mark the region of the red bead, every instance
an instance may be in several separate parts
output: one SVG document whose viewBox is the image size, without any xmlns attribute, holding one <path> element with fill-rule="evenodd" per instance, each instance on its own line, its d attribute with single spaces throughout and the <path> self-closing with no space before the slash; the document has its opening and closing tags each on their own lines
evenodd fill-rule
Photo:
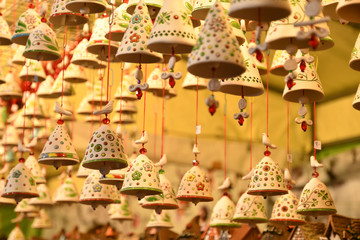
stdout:
<svg viewBox="0 0 360 240">
<path fill-rule="evenodd" d="M 319 176 L 319 173 L 317 172 L 315 172 L 311 175 L 316 178 Z"/>
<path fill-rule="evenodd" d="M 59 119 L 57 122 L 57 124 L 61 125 L 65 122 L 64 121 L 63 119 Z"/>
<path fill-rule="evenodd" d="M 297 84 L 293 82 L 295 81 L 291 78 L 289 78 L 286 84 L 287 84 L 288 89 L 291 90 L 291 88 L 295 85 Z"/>
<path fill-rule="evenodd" d="M 143 147 L 144 148 L 142 148 L 139 150 L 140 154 L 146 154 L 147 153 L 147 149 Z"/>
<path fill-rule="evenodd" d="M 263 56 L 262 52 L 258 49 L 256 51 L 256 58 L 259 62 L 263 62 Z"/>
<path fill-rule="evenodd" d="M 270 156 L 271 154 L 272 153 L 268 150 L 267 149 L 264 153 L 265 156 Z"/>
<path fill-rule="evenodd" d="M 243 126 L 244 121 L 244 117 L 240 115 L 238 121 L 239 125 L 242 126 Z"/>
<path fill-rule="evenodd" d="M 46 18 L 42 17 L 44 18 L 41 18 L 41 22 L 44 23 L 48 22 L 47 21 Z"/>
<path fill-rule="evenodd" d="M 19 162 L 24 163 L 25 161 L 25 159 L 24 158 L 20 158 L 19 161 Z"/>
<path fill-rule="evenodd" d="M 143 94 L 142 95 L 142 90 L 141 89 L 137 89 L 136 91 L 136 95 L 139 100 L 140 100 Z"/>
<path fill-rule="evenodd" d="M 311 45 L 313 49 L 316 49 L 317 45 L 318 47 L 319 41 L 316 35 L 313 34 L 311 37 L 310 41 L 309 39 L 309 44 Z"/>
<path fill-rule="evenodd" d="M 209 111 L 211 115 L 212 117 L 216 111 L 216 107 L 214 103 L 213 105 L 209 106 Z"/>
<path fill-rule="evenodd" d="M 110 119 L 109 118 L 105 118 L 102 120 L 103 124 L 109 124 L 110 123 Z"/>
<path fill-rule="evenodd" d="M 193 160 L 193 166 L 198 166 L 199 164 L 200 163 L 196 160 Z"/>
<path fill-rule="evenodd" d="M 306 68 L 306 64 L 304 60 L 301 60 L 300 65 L 300 69 L 303 73 L 304 72 Z"/>
<path fill-rule="evenodd" d="M 307 129 L 307 125 L 305 121 L 301 123 L 301 128 L 305 133 Z"/>
<path fill-rule="evenodd" d="M 32 9 L 35 8 L 35 5 L 31 3 L 28 5 L 28 8 Z"/>
<path fill-rule="evenodd" d="M 172 75 L 171 77 L 170 75 L 169 80 L 169 86 L 170 84 L 171 88 L 174 88 L 175 84 L 175 80 Z"/>
</svg>

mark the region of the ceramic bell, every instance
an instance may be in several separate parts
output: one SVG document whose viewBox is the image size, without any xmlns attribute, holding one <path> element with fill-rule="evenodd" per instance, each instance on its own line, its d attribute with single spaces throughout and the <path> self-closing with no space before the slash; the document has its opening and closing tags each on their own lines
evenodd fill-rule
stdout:
<svg viewBox="0 0 360 240">
<path fill-rule="evenodd" d="M 24 198 L 29 198 L 38 197 L 39 195 L 36 187 L 36 183 L 29 169 L 27 169 L 23 162 L 19 162 L 8 174 L 5 186 L 1 196 L 7 198 L 13 198 L 17 203 Z"/>
<path fill-rule="evenodd" d="M 18 45 L 16 49 L 15 53 L 12 60 L 12 63 L 16 65 L 21 65 L 21 66 L 25 65 L 26 59 L 27 58 L 23 57 L 23 51 L 25 50 L 25 46 L 19 45 Z"/>
<path fill-rule="evenodd" d="M 101 176 L 99 182 L 103 184 L 114 185 L 116 186 L 118 190 L 120 190 L 123 184 L 124 179 L 126 174 L 127 168 L 124 168 L 120 170 L 116 169 L 117 170 L 112 170 L 107 174 L 105 176 Z"/>
<path fill-rule="evenodd" d="M 207 202 L 213 200 L 210 182 L 204 171 L 198 166 L 194 166 L 185 173 L 180 183 L 177 195 L 177 199 L 183 201 L 188 201 L 192 202 L 196 204 L 200 202 Z"/>
<path fill-rule="evenodd" d="M 129 89 L 130 86 L 136 84 L 135 73 L 136 70 L 135 70 L 130 74 L 129 75 L 129 70 L 124 70 L 123 83 L 122 90 L 120 83 L 115 93 L 114 99 L 122 99 L 128 101 L 133 101 L 137 100 L 137 97 L 135 92 L 131 92 Z"/>
<path fill-rule="evenodd" d="M 170 216 L 167 211 L 163 211 L 159 214 L 158 214 L 154 211 L 153 211 L 149 221 L 146 226 L 148 228 L 172 228 L 173 226 Z"/>
<path fill-rule="evenodd" d="M 41 19 L 39 15 L 34 9 L 30 8 L 20 15 L 20 16 L 15 24 L 15 29 L 14 34 L 11 39 L 12 42 L 21 45 L 26 45 L 27 41 L 28 38 L 30 34 L 36 27 L 40 25 L 41 21 Z"/>
<path fill-rule="evenodd" d="M 0 206 L 7 205 L 16 205 L 16 201 L 15 200 L 11 198 L 7 198 L 1 197 L 2 194 L 5 186 L 5 180 L 3 177 L 1 180 L 0 178 Z"/>
<path fill-rule="evenodd" d="M 196 41 L 196 37 L 194 33 L 194 30 L 190 16 L 186 7 L 185 6 L 183 1 L 164 0 L 163 6 L 160 10 L 154 23 L 154 26 L 149 37 L 147 44 L 148 48 L 153 51 L 166 54 L 175 54 L 173 53 L 181 54 L 190 53 Z"/>
<path fill-rule="evenodd" d="M 9 71 L 5 78 L 5 84 L 1 84 L 0 87 L 0 97 L 6 100 L 8 99 L 15 98 L 21 98 L 22 96 L 22 92 L 19 83 L 14 78 L 13 72 Z"/>
<path fill-rule="evenodd" d="M 14 122 L 13 123 L 13 124 L 16 129 L 21 129 L 19 130 L 26 129 L 32 129 L 33 125 L 33 121 L 30 119 L 26 117 L 22 116 L 22 114 L 17 114 L 17 116 Z M 24 121 L 25 119 L 25 123 Z"/>
<path fill-rule="evenodd" d="M 87 51 L 88 41 L 85 37 L 75 48 L 73 56 L 71 60 L 71 63 L 82 66 L 86 68 L 97 69 L 101 69 L 106 67 L 106 65 L 102 64 L 101 65 L 99 60 L 97 60 L 96 55 L 93 54 Z"/>
<path fill-rule="evenodd" d="M 255 224 L 260 223 L 264 223 L 268 221 L 264 202 L 262 198 L 263 197 L 258 196 L 250 195 L 246 192 L 242 194 L 237 203 L 235 213 L 233 217 L 233 221 L 242 223 Z"/>
<path fill-rule="evenodd" d="M 210 227 L 215 227 L 223 229 L 234 228 L 238 228 L 242 226 L 238 223 L 232 221 L 235 211 L 235 205 L 232 201 L 227 195 L 223 195 L 214 206 L 212 214 L 210 220 Z"/>
<path fill-rule="evenodd" d="M 73 88 L 69 82 L 64 81 L 64 83 L 62 83 L 63 79 L 63 70 L 62 70 L 57 77 L 54 83 L 51 91 L 51 95 L 55 98 L 61 97 L 62 93 L 63 95 L 64 96 L 70 96 L 75 94 Z"/>
<path fill-rule="evenodd" d="M 95 82 L 92 89 L 90 94 L 88 94 L 89 98 L 88 97 L 88 102 L 93 105 L 98 106 L 102 104 L 104 106 L 107 104 L 104 87 L 103 84 L 107 84 L 102 82 L 104 81 L 102 80 L 95 80 Z"/>
<path fill-rule="evenodd" d="M 19 213 L 23 213 L 27 214 L 32 213 L 37 213 L 39 210 L 40 209 L 36 206 L 30 204 L 28 199 L 22 199 L 17 205 L 14 210 L 14 212 Z"/>
<path fill-rule="evenodd" d="M 119 169 L 124 168 L 128 166 L 126 154 L 124 153 L 124 149 L 121 141 L 117 134 L 112 130 L 108 124 L 103 124 L 98 130 L 94 132 L 90 140 L 83 159 L 82 165 L 87 168 L 94 169 L 98 170 L 104 175 L 108 174 L 111 169 Z"/>
<path fill-rule="evenodd" d="M 26 239 L 23 233 L 18 225 L 16 225 L 12 231 L 10 233 L 8 237 L 8 240 L 26 240 Z"/>
<path fill-rule="evenodd" d="M 39 229 L 45 229 L 52 228 L 52 224 L 51 224 L 49 216 L 47 214 L 44 209 L 42 209 L 39 211 L 39 215 L 35 217 L 33 222 L 31 226 L 32 228 Z"/>
<path fill-rule="evenodd" d="M 142 204 L 140 205 L 144 208 L 149 209 L 154 209 L 157 213 L 161 212 L 162 209 L 175 209 L 179 208 L 177 200 L 175 191 L 171 183 L 165 175 L 165 171 L 161 169 L 159 172 L 160 183 L 163 193 L 159 195 L 147 196 L 142 199 Z"/>
<path fill-rule="evenodd" d="M 46 76 L 44 70 L 40 61 L 37 61 L 28 59 L 27 58 L 26 63 L 23 67 L 19 75 L 20 79 L 21 79 L 24 81 L 29 80 L 27 81 L 37 82 L 41 82 L 45 80 L 46 78 Z"/>
<path fill-rule="evenodd" d="M 55 81 L 53 77 L 51 75 L 47 75 L 45 81 L 42 82 L 39 87 L 37 91 L 37 96 L 40 98 L 55 98 L 51 93 L 52 87 Z"/>
<path fill-rule="evenodd" d="M 91 115 L 93 113 L 94 109 L 91 104 L 89 104 L 87 95 L 81 102 L 76 112 L 77 114 L 82 115 Z"/>
<path fill-rule="evenodd" d="M 87 47 L 87 51 L 93 54 L 104 56 L 108 56 L 109 46 L 109 40 L 105 38 L 105 34 L 109 32 L 109 27 L 108 18 L 104 17 L 103 17 L 96 19 L 94 25 L 92 34 Z M 110 48 L 110 56 L 114 56 L 119 46 L 119 42 L 111 41 Z"/>
<path fill-rule="evenodd" d="M 81 162 L 80 166 L 76 175 L 76 177 L 81 178 L 87 178 L 88 176 L 93 170 L 88 168 L 83 167 L 82 162 Z"/>
<path fill-rule="evenodd" d="M 106 10 L 107 2 L 104 0 L 68 0 L 66 3 L 66 7 L 69 11 L 84 14 L 88 14 L 101 13 L 105 11 Z"/>
<path fill-rule="evenodd" d="M 336 10 L 336 14 L 337 14 L 339 18 L 350 22 L 356 23 L 360 23 L 360 18 L 358 14 L 357 15 L 359 8 L 360 10 L 360 1 L 358 0 L 339 0 L 338 3 Z"/>
<path fill-rule="evenodd" d="M 144 0 L 144 2 L 146 5 L 148 9 L 151 19 L 155 19 L 158 13 L 163 4 L 164 0 Z M 126 9 L 129 14 L 133 14 L 134 11 L 139 1 L 137 0 L 129 0 L 127 9 Z"/>
<path fill-rule="evenodd" d="M 119 204 L 112 204 L 110 207 L 109 211 L 110 215 L 110 219 L 115 220 L 125 221 L 129 221 L 133 220 L 133 215 L 131 211 L 130 212 L 129 204 L 126 198 L 126 195 L 121 195 L 120 199 L 121 199 Z"/>
<path fill-rule="evenodd" d="M 2 140 L 1 145 L 5 147 L 13 147 L 17 146 L 19 141 L 19 137 L 14 126 L 12 125 L 7 125 L 7 126 L 4 133 Z"/>
<path fill-rule="evenodd" d="M 305 224 L 305 217 L 297 213 L 297 208 L 299 201 L 295 194 L 292 191 L 288 190 L 288 194 L 282 195 L 276 200 L 273 207 L 272 214 L 270 220 L 272 222 L 284 224 L 288 226 L 292 226 L 301 225 Z"/>
<path fill-rule="evenodd" d="M 8 24 L 2 15 L 1 17 L 0 15 L 0 45 L 11 45 L 12 43 L 11 38 L 11 34 L 10 29 Z"/>
<path fill-rule="evenodd" d="M 101 174 L 97 171 L 93 171 L 86 179 L 81 192 L 79 203 L 91 205 L 94 209 L 99 205 L 101 205 L 106 206 L 106 205 L 114 202 L 113 195 L 115 194 L 116 190 L 115 186 L 111 185 L 108 185 L 99 183 L 99 178 L 100 180 Z"/>
<path fill-rule="evenodd" d="M 228 94 L 242 96 L 258 96 L 263 94 L 264 90 L 263 84 L 258 70 L 255 64 L 253 57 L 249 54 L 248 49 L 248 45 L 246 41 L 244 44 L 240 46 L 240 49 L 243 54 L 243 58 L 246 66 L 246 71 L 241 75 L 237 77 L 233 78 L 227 78 L 219 82 L 221 83 L 220 91 Z"/>
<path fill-rule="evenodd" d="M 77 154 L 71 141 L 71 139 L 65 129 L 63 124 L 58 124 L 47 141 L 39 157 L 39 163 L 47 165 L 53 165 L 56 169 L 62 166 L 73 165 L 79 163 L 78 155 Z"/>
<path fill-rule="evenodd" d="M 64 73 L 64 80 L 71 83 L 80 83 L 87 82 L 87 79 L 85 71 L 83 67 L 79 65 L 71 64 L 67 67 L 67 68 Z"/>
<path fill-rule="evenodd" d="M 53 205 L 53 202 L 51 198 L 50 192 L 46 184 L 38 184 L 37 186 L 37 190 L 39 194 L 39 197 L 30 199 L 29 204 L 36 206 L 43 207 L 49 206 Z"/>
<path fill-rule="evenodd" d="M 133 115 L 132 114 L 128 114 L 122 113 L 121 118 L 121 124 L 130 124 L 135 123 L 135 120 Z M 112 122 L 116 124 L 119 124 L 120 122 L 120 116 L 119 114 L 115 114 L 115 116 L 113 118 Z"/>
<path fill-rule="evenodd" d="M 272 74 L 282 76 L 286 76 L 289 72 L 284 67 L 285 62 L 290 59 L 290 55 L 288 54 L 286 50 L 276 50 L 274 54 L 274 55 L 271 66 L 270 71 Z"/>
<path fill-rule="evenodd" d="M 291 12 L 290 4 L 288 0 L 283 0 L 275 2 L 270 0 L 253 0 L 249 1 L 239 0 L 233 0 L 230 5 L 229 14 L 231 17 L 249 20 L 269 22 L 272 21 L 287 17 Z"/>
<path fill-rule="evenodd" d="M 301 194 L 299 204 L 297 209 L 297 213 L 303 215 L 309 215 L 313 216 L 328 215 L 336 214 L 337 211 L 333 200 L 330 192 L 324 183 L 322 183 L 319 179 L 314 177 L 306 184 Z"/>
<path fill-rule="evenodd" d="M 128 5 L 127 3 L 124 3 L 114 10 L 113 17 L 112 15 L 113 21 L 111 27 L 111 40 L 114 41 L 121 41 L 123 37 L 131 18 L 131 15 L 126 12 Z M 110 34 L 108 33 L 104 36 L 108 39 L 109 39 Z"/>
<path fill-rule="evenodd" d="M 319 42 L 315 48 L 313 46 L 312 48 L 310 44 L 308 45 L 310 46 L 312 51 L 320 51 L 329 49 L 333 47 L 334 45 L 334 41 L 331 36 L 330 29 L 327 22 L 323 22 L 314 25 L 314 28 L 319 31 L 320 30 L 325 30 L 329 33 L 327 36 L 319 38 Z M 322 11 L 321 11 L 318 16 L 316 16 L 311 19 L 308 17 L 304 20 L 312 20 L 324 19 L 324 15 Z M 305 5 L 307 1 L 305 1 L 303 0 L 304 4 Z"/>
<path fill-rule="evenodd" d="M 360 110 L 360 83 L 357 90 L 357 91 L 354 98 L 352 106 L 357 110 Z"/>
<path fill-rule="evenodd" d="M 296 71 L 297 75 L 295 79 L 293 79 L 293 84 L 290 90 L 286 84 L 283 94 L 283 98 L 287 101 L 294 102 L 299 102 L 300 98 L 307 100 L 303 103 L 318 101 L 323 100 L 324 94 L 321 82 L 315 68 L 314 63 L 306 63 L 304 71 L 301 70 L 299 64 Z M 302 56 L 301 52 L 298 52 L 297 56 Z M 308 54 L 304 56 L 309 56 Z"/>
<path fill-rule="evenodd" d="M 66 26 L 76 26 L 81 25 L 86 23 L 90 20 L 89 19 L 87 15 L 74 12 L 68 10 L 65 6 L 68 1 L 66 0 L 55 0 L 52 6 L 52 10 L 50 15 L 49 20 L 55 27 Z"/>
<path fill-rule="evenodd" d="M 134 11 L 129 24 L 119 48 L 115 56 L 122 61 L 126 62 L 137 63 L 156 63 L 162 60 L 160 54 L 153 52 L 147 48 L 147 41 L 150 35 L 152 27 L 152 22 L 146 5 L 143 0 L 140 0 Z"/>
<path fill-rule="evenodd" d="M 351 54 L 351 58 L 349 64 L 351 68 L 355 70 L 360 71 L 360 33 L 357 39 L 354 47 Z"/>
<path fill-rule="evenodd" d="M 43 172 L 37 160 L 33 154 L 30 154 L 26 160 L 25 162 L 25 166 L 29 169 L 32 175 L 35 180 L 36 184 L 39 184 L 46 183 L 46 180 Z"/>
<path fill-rule="evenodd" d="M 169 89 L 168 85 L 165 80 L 164 81 L 161 77 L 162 72 L 159 65 L 158 64 L 150 74 L 147 80 L 147 84 L 149 85 L 148 89 L 146 89 L 146 91 L 151 92 L 155 95 L 158 96 L 162 96 L 163 94 L 163 89 L 165 92 L 169 91 Z"/>
<path fill-rule="evenodd" d="M 328 16 L 334 20 L 339 20 L 339 16 L 337 14 L 336 9 L 338 5 L 339 1 L 340 0 L 322 0 L 322 10 L 325 16 Z"/>
<path fill-rule="evenodd" d="M 250 181 L 249 186 L 247 193 L 251 195 L 258 195 L 267 196 L 287 194 L 287 190 L 284 179 L 282 171 L 277 163 L 273 161 L 269 156 L 265 156 L 256 166 L 253 174 Z"/>
<path fill-rule="evenodd" d="M 137 108 L 136 104 L 132 101 L 119 100 L 116 105 L 115 108 L 115 112 L 119 113 L 120 111 L 120 106 L 121 108 L 121 112 L 125 114 L 132 114 L 137 113 Z"/>
<path fill-rule="evenodd" d="M 35 114 L 35 119 L 36 118 L 44 118 L 45 116 L 42 106 L 39 100 L 39 98 L 37 98 L 35 93 L 31 93 L 27 99 L 26 102 L 26 112 L 24 108 L 23 108 L 21 112 L 21 115 L 24 116 L 31 118 L 33 118 Z"/>
<path fill-rule="evenodd" d="M 152 161 L 144 154 L 140 154 L 134 161 L 130 162 L 130 166 L 126 175 L 124 181 L 121 191 L 122 194 L 129 195 L 134 195 L 141 199 L 146 196 L 150 195 L 154 195 L 161 194 L 162 192 L 158 173 Z"/>
<path fill-rule="evenodd" d="M 24 57 L 40 61 L 52 61 L 60 59 L 61 55 L 59 51 L 59 48 L 54 31 L 45 23 L 40 23 L 36 28 L 32 30 L 26 42 L 26 46 L 23 55 Z"/>
<path fill-rule="evenodd" d="M 191 54 L 189 55 L 187 68 L 189 72 L 196 76 L 207 78 L 227 78 L 239 76 L 241 74 L 246 70 L 238 42 L 234 41 L 235 37 L 231 27 L 227 19 L 224 9 L 218 1 L 216 1 L 210 10 L 197 40 L 196 44 L 193 48 Z M 207 49 L 213 49 L 212 51 L 208 51 Z M 215 35 L 219 37 L 212 37 Z"/>
<path fill-rule="evenodd" d="M 1 67 L 0 68 L 0 84 L 6 83 L 5 76 Z"/>
<path fill-rule="evenodd" d="M 72 177 L 67 177 L 64 181 L 60 186 L 57 191 L 57 193 L 55 199 L 54 199 L 56 203 L 68 203 L 66 204 L 76 203 L 79 201 L 79 197 L 78 192 L 71 178 Z"/>
</svg>

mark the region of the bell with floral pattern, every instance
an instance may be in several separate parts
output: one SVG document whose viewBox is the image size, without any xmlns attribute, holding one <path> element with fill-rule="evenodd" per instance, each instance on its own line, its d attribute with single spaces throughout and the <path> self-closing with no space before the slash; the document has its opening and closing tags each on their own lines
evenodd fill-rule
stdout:
<svg viewBox="0 0 360 240">
<path fill-rule="evenodd" d="M 262 198 L 263 197 L 258 196 L 250 195 L 246 192 L 242 194 L 237 203 L 235 213 L 233 217 L 233 221 L 241 223 L 247 223 L 253 225 L 253 224 L 264 223 L 268 221 L 264 202 Z"/>
</svg>

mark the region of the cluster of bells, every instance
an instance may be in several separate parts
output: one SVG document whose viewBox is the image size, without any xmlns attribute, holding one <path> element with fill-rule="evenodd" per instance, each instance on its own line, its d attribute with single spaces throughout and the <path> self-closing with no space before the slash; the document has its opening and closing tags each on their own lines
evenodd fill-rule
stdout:
<svg viewBox="0 0 360 240">
<path fill-rule="evenodd" d="M 205 79 L 210 79 L 207 86 L 210 90 L 241 96 L 239 103 L 240 112 L 233 115 L 241 126 L 247 117 L 245 96 L 257 96 L 263 94 L 264 90 L 260 76 L 264 71 L 264 57 L 262 52 L 271 49 L 277 50 L 270 72 L 285 76 L 284 100 L 300 103 L 299 116 L 296 120 L 304 131 L 313 123 L 305 118 L 307 103 L 322 100 L 324 93 L 309 51 L 328 50 L 334 43 L 329 35 L 328 18 L 323 16 L 320 0 L 298 1 L 290 5 L 288 1 L 274 2 L 269 0 L 233 1 L 229 4 L 218 1 L 195 1 L 193 8 L 191 1 L 149 0 L 131 1 L 115 9 L 104 1 L 84 0 L 54 1 L 49 20 L 55 27 L 80 25 L 89 22 L 88 14 L 102 13 L 107 9 L 113 10 L 110 16 L 106 14 L 96 19 L 91 37 L 82 39 L 76 47 L 71 59 L 62 59 L 62 65 L 74 70 L 76 76 L 66 76 L 67 82 L 84 82 L 82 67 L 97 69 L 105 68 L 101 61 L 136 63 L 139 67 L 132 73 L 124 74 L 137 81 L 121 88 L 118 100 L 127 101 L 141 98 L 143 89 L 152 92 L 156 95 L 162 95 L 165 89 L 166 95 L 171 96 L 171 90 L 182 74 L 174 71 L 176 61 L 180 59 L 176 54 L 189 54 L 187 68 L 192 84 L 183 87 L 195 90 L 205 88 Z M 177 199 L 196 203 L 213 200 L 209 180 L 197 161 L 182 179 L 176 196 L 163 171 L 155 168 L 165 164 L 165 158 L 155 165 L 145 154 L 146 133 L 138 142 L 143 147 L 140 155 L 133 159 L 127 159 L 120 137 L 110 128 L 107 116 L 113 109 L 113 101 L 103 109 L 95 111 L 94 115 L 106 114 L 104 123 L 91 137 L 81 167 L 93 170 L 87 176 L 80 197 L 76 193 L 70 178 L 65 179 L 58 191 L 56 202 L 79 202 L 93 206 L 106 205 L 123 199 L 120 204 L 127 204 L 122 194 L 138 196 L 144 208 L 155 209 L 155 214 L 151 219 L 155 222 L 169 218 L 162 209 L 177 209 Z M 240 199 L 236 207 L 226 193 L 216 205 L 211 220 L 211 226 L 228 227 L 238 226 L 236 222 L 257 223 L 267 221 L 260 196 L 281 195 L 275 205 L 271 220 L 293 225 L 305 223 L 302 215 L 315 215 L 334 214 L 336 210 L 327 187 L 315 177 L 305 186 L 299 201 L 288 188 L 283 175 L 278 165 L 267 154 L 252 172 L 248 191 Z M 6 181 L 2 180 L 2 201 L 12 204 L 20 202 L 18 206 L 48 206 L 47 192 L 38 163 L 59 167 L 78 164 L 79 159 L 61 118 L 47 142 L 37 162 L 32 154 L 26 161 L 22 159 L 10 172 Z M 50 97 L 61 96 L 53 89 L 49 92 L 49 86 L 57 87 L 56 82 L 42 74 L 40 61 L 53 61 L 61 58 L 55 33 L 46 23 L 44 6 L 39 16 L 31 3 L 28 10 L 21 15 L 15 26 L 15 33 L 12 37 L 5 20 L 0 18 L 1 39 L 2 46 L 14 43 L 25 46 L 18 49 L 20 62 L 26 64 L 25 79 L 34 82 L 44 81 L 38 89 L 38 95 Z M 7 76 L 0 87 L 0 97 L 4 99 L 21 98 L 19 87 Z M 340 18 L 354 22 L 360 22 L 359 16 L 349 2 L 342 0 L 335 9 Z M 142 64 L 167 63 L 168 67 L 163 69 L 155 68 L 159 73 L 151 77 L 154 81 L 143 82 Z M 89 98 L 84 100 L 84 106 L 106 103 L 93 91 Z M 206 101 L 211 115 L 215 113 L 218 104 L 213 95 Z M 242 30 L 256 30 L 255 36 L 248 45 Z M 73 114 L 59 105 L 56 112 L 68 117 Z M 267 35 L 264 43 L 260 43 L 260 33 L 266 29 Z M 355 56 L 350 65 L 357 69 Z M 199 152 L 196 145 L 193 151 L 196 157 Z M 119 212 L 111 207 L 111 213 L 115 215 Z M 28 70 L 33 68 L 36 73 L 32 76 Z M 69 84 L 69 90 L 64 89 L 64 95 L 72 90 Z M 46 215 L 41 210 L 39 217 Z M 66 73 L 58 72 L 58 77 Z M 242 19 L 239 23 L 233 18 Z M 200 20 L 205 20 L 202 26 Z"/>
</svg>

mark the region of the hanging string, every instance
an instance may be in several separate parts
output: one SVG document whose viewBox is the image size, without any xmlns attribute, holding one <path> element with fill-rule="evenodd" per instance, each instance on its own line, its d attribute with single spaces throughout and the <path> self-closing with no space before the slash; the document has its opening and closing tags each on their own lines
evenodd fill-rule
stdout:
<svg viewBox="0 0 360 240">
<path fill-rule="evenodd" d="M 22 145 L 24 145 L 25 132 L 25 128 L 26 112 L 26 107 L 27 97 L 27 93 L 30 82 L 28 80 L 28 75 L 29 65 L 27 65 L 26 68 L 27 72 L 26 72 L 25 89 L 26 89 L 24 93 L 25 93 L 24 103 L 23 108 L 24 106 L 23 121 L 22 138 Z M 24 153 L 25 152 L 21 151 L 21 157 L 19 161 L 21 162 L 25 162 L 24 161 L 23 157 Z"/>
<path fill-rule="evenodd" d="M 110 63 L 111 57 L 110 59 L 111 49 L 111 27 L 113 23 L 113 17 L 114 4 L 111 3 L 111 13 L 109 15 L 109 21 L 108 19 L 109 26 L 109 43 L 108 47 L 107 66 L 107 90 L 106 103 L 110 102 L 109 101 L 109 88 L 110 70 Z M 106 113 L 106 117 L 107 119 L 107 115 Z"/>
<path fill-rule="evenodd" d="M 123 89 L 123 85 L 124 69 L 124 65 L 121 61 L 121 75 L 120 90 L 120 100 L 124 100 L 122 99 Z M 119 125 L 121 125 L 122 115 L 122 104 L 120 104 L 119 119 Z"/>
<path fill-rule="evenodd" d="M 67 42 L 67 26 L 65 26 L 64 29 L 64 37 L 63 50 L 62 67 L 62 84 L 61 101 L 61 107 L 63 107 L 64 88 L 64 80 L 65 64 L 65 58 Z M 60 114 L 60 118 L 62 121 L 62 114 Z"/>
<path fill-rule="evenodd" d="M 143 108 L 144 106 L 143 111 L 143 137 L 145 132 L 145 128 L 146 112 L 146 96 L 147 91 L 144 91 L 144 102 L 143 106 L 144 104 Z M 147 81 L 147 65 L 145 65 L 145 84 Z M 141 68 L 141 63 L 140 66 Z M 143 145 L 144 147 L 144 144 Z"/>
<path fill-rule="evenodd" d="M 316 103 L 314 100 L 314 106 L 313 104 L 314 112 L 314 121 L 313 125 L 314 139 L 314 144 L 316 140 Z M 316 147 L 314 147 L 314 156 L 316 160 Z"/>
<path fill-rule="evenodd" d="M 156 155 L 157 139 L 157 129 L 158 113 L 157 107 L 158 105 L 158 98 L 156 98 L 156 101 L 155 99 L 153 110 L 154 108 L 154 119 L 155 117 L 154 122 L 154 147 L 153 158 L 154 160 L 156 159 Z"/>
<path fill-rule="evenodd" d="M 253 142 L 253 102 L 251 98 L 250 105 L 250 172 L 252 169 L 252 158 Z"/>
<path fill-rule="evenodd" d="M 288 101 L 287 104 L 287 153 L 289 156 L 290 152 L 290 140 L 289 136 L 290 132 L 289 115 L 289 107 L 290 103 Z M 287 168 L 290 169 L 290 163 L 291 162 L 287 161 Z"/>
<path fill-rule="evenodd" d="M 267 88 L 266 105 L 266 132 L 267 136 L 269 136 L 268 131 L 269 115 L 269 71 L 270 73 L 269 68 L 270 68 L 269 63 L 269 52 L 267 52 Z"/>
<path fill-rule="evenodd" d="M 165 95 L 166 81 L 162 81 L 162 86 L 163 90 L 162 93 L 162 122 L 161 139 L 161 158 L 164 154 L 164 146 L 165 140 L 164 142 L 165 130 Z M 162 164 L 161 166 L 161 170 L 163 168 Z"/>
<path fill-rule="evenodd" d="M 199 95 L 198 97 L 199 93 L 199 78 L 197 77 L 196 95 L 196 127 L 195 125 L 196 129 L 198 125 L 198 101 Z M 195 146 L 198 147 L 198 137 L 197 135 L 199 134 L 195 133 Z M 195 153 L 195 161 L 197 161 L 197 153 Z"/>
<path fill-rule="evenodd" d="M 226 179 L 227 175 L 227 101 L 226 94 L 224 94 L 224 180 Z"/>
</svg>

